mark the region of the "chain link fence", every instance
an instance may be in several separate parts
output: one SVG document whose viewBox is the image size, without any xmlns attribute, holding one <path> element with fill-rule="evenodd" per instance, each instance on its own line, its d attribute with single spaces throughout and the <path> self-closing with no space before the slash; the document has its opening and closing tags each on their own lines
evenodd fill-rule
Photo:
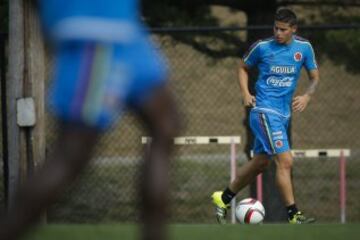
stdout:
<svg viewBox="0 0 360 240">
<path fill-rule="evenodd" d="M 245 42 L 247 32 L 241 31 L 227 31 L 160 32 L 153 35 L 153 39 L 168 58 L 171 69 L 170 84 L 180 110 L 182 119 L 185 125 L 180 134 L 184 136 L 242 136 L 242 143 L 236 153 L 238 166 L 248 160 L 243 148 L 246 140 L 246 129 L 244 123 L 245 110 L 242 106 L 237 74 L 238 61 L 250 43 Z M 337 42 L 328 41 L 340 31 L 328 29 L 304 31 L 300 34 L 311 40 L 318 58 L 321 75 L 321 83 L 307 110 L 302 113 L 293 115 L 292 126 L 293 149 L 311 149 L 346 148 L 351 149 L 351 157 L 347 158 L 347 222 L 360 222 L 360 190 L 358 186 L 360 182 L 360 126 L 359 122 L 360 106 L 357 100 L 360 87 L 359 77 L 360 71 L 353 68 L 347 62 L 353 53 Z M 120 122 L 104 135 L 98 145 L 92 162 L 76 183 L 48 212 L 48 218 L 50 222 L 62 223 L 135 222 L 138 218 L 137 175 L 142 155 L 141 137 L 145 134 L 140 124 L 130 112 Z M 170 200 L 171 204 L 171 222 L 182 223 L 214 223 L 214 210 L 209 198 L 213 191 L 225 189 L 230 179 L 230 145 L 209 144 L 207 145 L 176 145 L 176 150 L 172 160 Z M 338 159 L 323 157 L 316 159 L 296 159 L 293 174 L 297 203 L 304 211 L 316 217 L 319 222 L 339 222 L 339 192 Z M 51 152 L 57 127 L 51 116 L 47 114 L 47 150 Z M 307 84 L 305 71 L 299 81 L 298 93 L 303 92 Z M 249 186 L 239 193 L 238 198 L 248 197 L 250 193 Z M 340 30 L 346 36 L 353 34 L 359 34 L 358 30 Z M 49 58 L 47 69 L 50 75 L 52 62 Z"/>
</svg>

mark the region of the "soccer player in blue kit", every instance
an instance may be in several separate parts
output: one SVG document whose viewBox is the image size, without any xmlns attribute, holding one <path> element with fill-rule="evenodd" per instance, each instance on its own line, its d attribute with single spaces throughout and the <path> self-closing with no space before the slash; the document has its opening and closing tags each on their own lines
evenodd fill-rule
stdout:
<svg viewBox="0 0 360 240">
<path fill-rule="evenodd" d="M 120 117 L 125 107 L 131 110 L 139 117 L 152 140 L 143 162 L 139 192 L 140 198 L 142 231 L 141 238 L 145 240 L 166 240 L 166 228 L 169 158 L 174 137 L 179 128 L 176 107 L 166 83 L 167 71 L 163 58 L 149 40 L 148 34 L 140 21 L 138 0 L 38 0 L 37 5 L 40 13 L 42 26 L 48 41 L 53 48 L 55 63 L 52 88 L 49 101 L 54 115 L 60 124 L 60 132 L 53 152 L 46 160 L 43 167 L 22 186 L 7 216 L 2 217 L 0 223 L 0 239 L 12 240 L 17 239 L 38 219 L 43 211 L 60 196 L 69 184 L 73 182 L 89 161 L 100 136 Z"/>
<path fill-rule="evenodd" d="M 257 41 L 245 55 L 240 64 L 239 77 L 241 92 L 244 104 L 252 108 L 250 114 L 250 126 L 255 137 L 253 149 L 254 157 L 240 168 L 236 177 L 224 191 L 216 191 L 211 196 L 216 208 L 216 216 L 219 223 L 225 223 L 226 212 L 230 202 L 239 191 L 254 180 L 256 176 L 268 166 L 270 157 L 275 156 L 276 168 L 276 182 L 288 214 L 288 222 L 292 224 L 314 223 L 315 218 L 308 218 L 297 208 L 293 191 L 291 175 L 293 160 L 288 139 L 287 132 L 291 111 L 302 112 L 307 106 L 319 82 L 319 73 L 313 49 L 309 41 L 295 35 L 297 28 L 297 18 L 294 12 L 288 9 L 279 9 L 275 15 L 274 28 L 274 36 L 268 39 Z M 309 87 L 303 95 L 293 97 L 303 65 L 307 71 L 310 81 Z M 256 96 L 251 95 L 248 88 L 248 68 L 257 67 L 260 72 L 255 86 Z"/>
</svg>

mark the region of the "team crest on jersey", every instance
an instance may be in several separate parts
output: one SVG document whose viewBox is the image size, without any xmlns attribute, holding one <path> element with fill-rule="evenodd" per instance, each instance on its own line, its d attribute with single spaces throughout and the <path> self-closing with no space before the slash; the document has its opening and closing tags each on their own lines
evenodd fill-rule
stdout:
<svg viewBox="0 0 360 240">
<path fill-rule="evenodd" d="M 281 140 L 277 140 L 276 142 L 275 140 L 275 145 L 277 148 L 281 148 L 283 146 L 283 142 Z"/>
<path fill-rule="evenodd" d="M 300 52 L 296 52 L 294 55 L 294 60 L 298 62 L 302 60 L 302 53 Z"/>
</svg>

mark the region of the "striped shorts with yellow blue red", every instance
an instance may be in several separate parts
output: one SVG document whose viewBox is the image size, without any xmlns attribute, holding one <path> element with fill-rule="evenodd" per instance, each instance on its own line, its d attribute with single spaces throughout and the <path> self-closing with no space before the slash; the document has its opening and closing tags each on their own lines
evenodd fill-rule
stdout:
<svg viewBox="0 0 360 240">
<path fill-rule="evenodd" d="M 79 123 L 102 130 L 108 128 L 114 120 L 118 118 L 122 110 L 125 106 L 140 107 L 150 98 L 155 89 L 164 84 L 167 76 L 167 70 L 162 57 L 145 37 L 128 44 L 105 43 L 80 41 L 71 41 L 60 43 L 56 49 L 55 56 L 55 66 L 52 86 L 50 92 L 50 107 L 56 117 L 64 122 Z"/>
<path fill-rule="evenodd" d="M 272 155 L 285 152 L 290 151 L 289 141 L 288 140 L 287 131 L 289 123 L 289 117 L 285 117 L 275 113 L 266 112 L 262 112 L 257 110 L 251 110 L 249 119 L 251 128 L 254 135 L 254 146 L 253 148 L 254 154 L 263 154 Z"/>
</svg>

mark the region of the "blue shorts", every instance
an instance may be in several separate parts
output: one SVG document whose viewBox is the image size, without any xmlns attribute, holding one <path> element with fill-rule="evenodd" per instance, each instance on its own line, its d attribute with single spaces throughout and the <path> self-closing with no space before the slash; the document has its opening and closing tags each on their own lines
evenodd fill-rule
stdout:
<svg viewBox="0 0 360 240">
<path fill-rule="evenodd" d="M 289 141 L 288 140 L 287 131 L 289 123 L 289 118 L 276 114 L 267 112 L 263 112 L 252 110 L 250 113 L 250 126 L 253 132 L 255 138 L 254 143 L 254 150 L 253 148 L 255 154 L 263 154 L 272 155 L 285 152 L 290 151 Z"/>
<path fill-rule="evenodd" d="M 91 41 L 66 41 L 57 45 L 55 53 L 55 64 L 53 85 L 50 91 L 50 106 L 56 117 L 65 122 L 79 123 L 102 130 L 108 128 L 114 120 L 118 118 L 123 108 L 129 106 L 137 108 L 142 106 L 152 95 L 157 88 L 165 84 L 165 80 L 167 77 L 167 70 L 163 59 L 145 36 L 131 43 L 124 44 L 116 43 L 102 43 Z"/>
</svg>

